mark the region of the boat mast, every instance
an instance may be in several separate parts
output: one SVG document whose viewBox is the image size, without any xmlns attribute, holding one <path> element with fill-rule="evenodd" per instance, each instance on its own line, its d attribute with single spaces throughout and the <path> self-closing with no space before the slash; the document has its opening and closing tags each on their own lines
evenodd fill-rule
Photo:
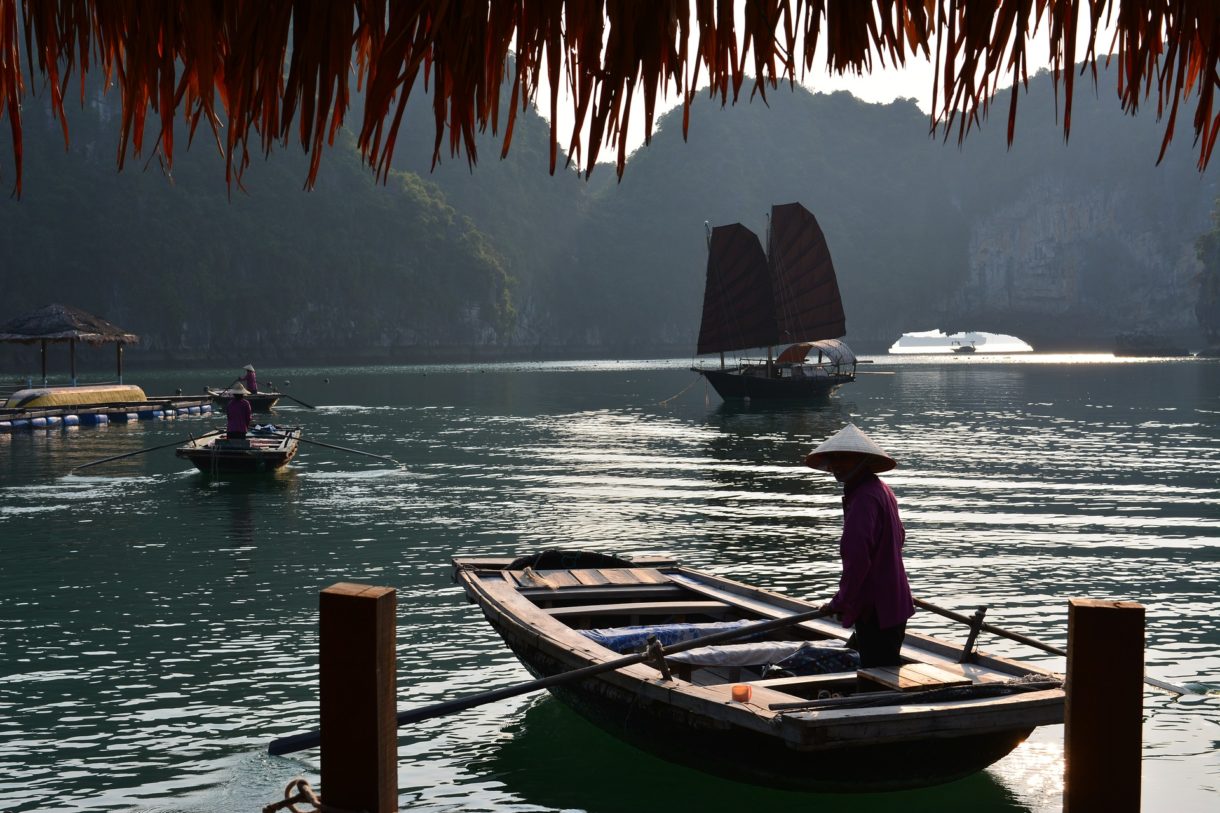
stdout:
<svg viewBox="0 0 1220 813">
<path fill-rule="evenodd" d="M 710 250 L 712 235 L 712 229 L 710 225 L 710 221 L 705 221 L 706 242 L 710 255 Z M 724 352 L 722 349 L 719 353 L 720 359 L 720 368 L 721 370 L 725 369 L 725 363 Z"/>
<path fill-rule="evenodd" d="M 770 212 L 765 215 L 767 224 L 766 229 L 766 243 L 767 247 L 766 251 L 767 255 L 768 267 L 771 267 L 772 247 L 772 220 Z M 767 351 L 767 360 L 766 369 L 767 377 L 770 378 L 774 375 L 774 370 L 772 357 L 773 347 L 769 345 Z"/>
</svg>

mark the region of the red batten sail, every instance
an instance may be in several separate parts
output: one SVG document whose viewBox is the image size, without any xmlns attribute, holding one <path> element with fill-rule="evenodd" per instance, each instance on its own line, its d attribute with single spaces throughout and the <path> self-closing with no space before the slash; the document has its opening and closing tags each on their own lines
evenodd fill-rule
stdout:
<svg viewBox="0 0 1220 813">
<path fill-rule="evenodd" d="M 710 244 L 703 312 L 697 354 L 703 354 L 841 337 L 846 333 L 845 318 L 836 278 L 825 238 L 814 216 L 798 203 L 773 206 L 769 257 L 764 253 L 756 235 L 740 223 L 713 228 Z"/>
<path fill-rule="evenodd" d="M 772 207 L 771 232 L 769 258 L 778 334 L 776 344 L 838 338 L 846 334 L 845 318 L 835 272 L 824 235 L 815 217 L 798 202 Z"/>
<path fill-rule="evenodd" d="M 711 235 L 702 320 L 697 353 L 702 354 L 764 346 L 774 343 L 776 332 L 772 286 L 766 257 L 757 235 L 738 223 L 714 228 Z"/>
</svg>

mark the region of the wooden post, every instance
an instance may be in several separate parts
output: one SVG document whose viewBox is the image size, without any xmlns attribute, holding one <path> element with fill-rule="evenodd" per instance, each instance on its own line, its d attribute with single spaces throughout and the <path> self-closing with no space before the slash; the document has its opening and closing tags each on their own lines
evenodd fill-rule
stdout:
<svg viewBox="0 0 1220 813">
<path fill-rule="evenodd" d="M 45 339 L 41 341 L 41 358 L 42 380 L 42 384 L 45 388 L 47 384 L 47 342 Z"/>
<path fill-rule="evenodd" d="M 395 688 L 396 595 L 392 588 L 338 582 L 320 593 L 320 680 L 321 794 L 327 808 L 374 813 L 397 811 L 397 734 Z"/>
<path fill-rule="evenodd" d="M 70 368 L 71 386 L 77 386 L 75 340 L 73 339 L 69 341 L 70 349 Z"/>
<path fill-rule="evenodd" d="M 1112 813 L 1140 810 L 1143 695 L 1144 607 L 1136 602 L 1081 599 L 1069 601 L 1067 674 L 1066 679 L 1064 813 L 1080 813 L 1103 810 Z"/>
<path fill-rule="evenodd" d="M 122 361 L 123 363 L 123 344 L 117 341 L 116 346 L 117 374 L 117 383 L 122 385 L 123 381 Z"/>
</svg>

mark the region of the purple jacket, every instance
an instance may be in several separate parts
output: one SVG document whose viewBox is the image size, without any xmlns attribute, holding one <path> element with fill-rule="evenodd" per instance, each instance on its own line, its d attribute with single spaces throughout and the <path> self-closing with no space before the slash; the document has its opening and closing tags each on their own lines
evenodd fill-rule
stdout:
<svg viewBox="0 0 1220 813">
<path fill-rule="evenodd" d="M 247 431 L 252 418 L 252 407 L 249 401 L 243 398 L 231 398 L 226 408 L 227 422 L 226 431 L 243 433 Z"/>
<path fill-rule="evenodd" d="M 838 591 L 830 603 L 831 609 L 841 614 L 843 627 L 851 627 L 859 620 L 875 616 L 881 629 L 897 626 L 914 614 L 914 606 L 902 559 L 905 532 L 900 519 L 896 499 L 890 488 L 874 474 L 869 473 L 847 486 L 843 497 L 844 528 L 839 547 L 843 570 Z"/>
<path fill-rule="evenodd" d="M 244 380 L 244 385 L 250 392 L 255 394 L 258 392 L 256 376 L 254 371 L 247 371 Z"/>
</svg>

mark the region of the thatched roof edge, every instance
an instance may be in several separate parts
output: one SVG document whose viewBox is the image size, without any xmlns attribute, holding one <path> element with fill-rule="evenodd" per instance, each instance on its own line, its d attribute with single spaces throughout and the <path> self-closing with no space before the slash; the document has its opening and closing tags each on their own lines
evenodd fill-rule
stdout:
<svg viewBox="0 0 1220 813">
<path fill-rule="evenodd" d="M 175 115 L 181 110 L 193 136 L 202 122 L 226 156 L 226 179 L 239 182 L 251 152 L 298 140 L 311 157 L 307 185 L 314 183 L 324 145 L 331 144 L 349 109 L 349 74 L 354 70 L 365 103 L 357 140 L 366 162 L 385 178 L 409 96 L 420 80 L 431 87 L 437 159 L 446 141 L 451 154 L 477 161 L 476 132 L 503 127 L 503 152 L 509 150 L 515 117 L 545 84 L 551 89 L 551 172 L 555 170 L 559 141 L 555 122 L 561 81 L 569 93 L 574 125 L 568 144 L 569 159 L 591 171 L 603 145 L 615 148 L 619 175 L 624 171 L 631 102 L 640 94 L 647 136 L 651 136 L 658 98 L 672 92 L 686 105 L 683 128 L 689 127 L 689 104 L 706 76 L 710 97 L 734 103 L 746 84 L 752 97 L 803 76 L 822 54 L 832 73 L 864 73 L 918 56 L 934 62 L 933 127 L 960 139 L 988 113 L 1001 80 L 1011 80 L 1007 137 L 1014 138 L 1019 86 L 1025 85 L 1031 35 L 1045 37 L 1056 91 L 1062 88 L 1064 134 L 1069 135 L 1077 62 L 1097 67 L 1098 32 L 1113 23 L 1115 38 L 1102 52 L 1116 55 L 1119 103 L 1130 113 L 1155 96 L 1157 117 L 1165 119 L 1161 156 L 1174 134 L 1180 102 L 1196 97 L 1193 120 L 1201 170 L 1208 164 L 1220 127 L 1212 108 L 1220 81 L 1220 2 L 1205 0 L 749 0 L 742 6 L 709 0 L 650 2 L 535 0 L 464 2 L 449 0 L 341 0 L 306 4 L 293 0 L 168 0 L 136 4 L 94 0 L 0 0 L 0 118 L 10 118 L 18 195 L 21 188 L 21 103 L 25 93 L 21 40 L 32 72 L 44 76 L 66 140 L 70 134 L 63 100 L 75 76 L 100 69 L 122 96 L 118 163 L 143 152 L 146 120 L 152 117 L 153 148 L 172 169 Z M 500 89 L 511 84 L 511 104 L 500 111 Z M 591 136 L 583 156 L 580 135 L 587 125 Z M 1086 34 L 1084 53 L 1077 53 L 1078 32 Z"/>
<path fill-rule="evenodd" d="M 139 337 L 108 321 L 74 307 L 60 304 L 51 304 L 31 313 L 18 317 L 0 325 L 0 342 L 13 342 L 31 344 L 43 341 L 58 342 L 78 341 L 93 345 L 112 343 L 119 344 L 133 344 L 139 342 Z"/>
</svg>

